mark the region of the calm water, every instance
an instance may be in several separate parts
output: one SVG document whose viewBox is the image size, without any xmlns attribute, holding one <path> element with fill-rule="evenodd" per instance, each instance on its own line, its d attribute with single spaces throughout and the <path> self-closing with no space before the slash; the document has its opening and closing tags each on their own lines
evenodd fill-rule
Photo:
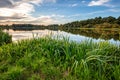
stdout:
<svg viewBox="0 0 120 80">
<path fill-rule="evenodd" d="M 15 41 L 26 39 L 29 39 L 35 37 L 35 38 L 47 36 L 45 35 L 52 35 L 54 37 L 59 36 L 59 38 L 62 38 L 64 35 L 64 37 L 68 37 L 69 39 L 74 41 L 79 42 L 87 40 L 91 40 L 91 39 L 95 42 L 106 41 L 107 39 L 110 43 L 117 44 L 117 45 L 120 44 L 120 32 L 115 30 L 113 31 L 108 31 L 110 30 L 104 31 L 102 31 L 98 30 L 100 31 L 96 30 L 98 31 L 92 30 L 73 30 L 69 31 L 71 30 L 67 31 L 68 30 L 64 31 L 62 31 L 58 30 L 60 31 L 46 30 L 40 30 L 24 31 L 20 31 L 8 30 L 4 30 L 4 32 L 8 32 L 11 36 L 12 34 L 12 40 Z"/>
</svg>

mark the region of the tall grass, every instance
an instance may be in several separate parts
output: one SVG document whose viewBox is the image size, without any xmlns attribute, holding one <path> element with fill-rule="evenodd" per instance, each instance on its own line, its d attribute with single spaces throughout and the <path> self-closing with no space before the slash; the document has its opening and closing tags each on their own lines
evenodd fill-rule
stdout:
<svg viewBox="0 0 120 80">
<path fill-rule="evenodd" d="M 3 32 L 0 28 L 0 46 L 4 44 L 7 44 L 12 42 L 12 36 L 11 36 L 7 33 Z"/>
<path fill-rule="evenodd" d="M 120 80 L 120 47 L 110 44 L 107 42 L 95 43 L 90 40 L 91 41 L 86 41 L 79 43 L 73 42 L 69 42 L 69 39 L 64 38 L 63 40 L 54 39 L 45 37 L 46 38 L 41 38 L 29 40 L 24 40 L 17 43 L 13 43 L 1 46 L 0 49 L 0 80 Z"/>
</svg>

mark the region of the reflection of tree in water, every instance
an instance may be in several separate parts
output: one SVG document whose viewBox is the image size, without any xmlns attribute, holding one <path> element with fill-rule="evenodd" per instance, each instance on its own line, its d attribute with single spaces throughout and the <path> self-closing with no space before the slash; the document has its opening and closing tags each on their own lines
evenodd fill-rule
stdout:
<svg viewBox="0 0 120 80">
<path fill-rule="evenodd" d="M 72 29 L 70 30 L 65 30 L 66 32 L 70 32 L 70 33 L 83 35 L 89 37 L 91 37 L 97 39 L 101 38 L 102 39 L 108 40 L 113 38 L 115 40 L 120 40 L 120 31 L 114 30 L 104 30 L 90 29 Z"/>
</svg>

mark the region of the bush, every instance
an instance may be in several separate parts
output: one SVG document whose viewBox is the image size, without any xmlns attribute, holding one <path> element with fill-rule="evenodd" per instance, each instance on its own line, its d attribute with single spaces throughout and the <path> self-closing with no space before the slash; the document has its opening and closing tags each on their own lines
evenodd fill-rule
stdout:
<svg viewBox="0 0 120 80">
<path fill-rule="evenodd" d="M 7 33 L 6 33 L 1 30 L 0 31 L 0 46 L 4 44 L 7 44 L 12 42 L 12 36 Z"/>
</svg>

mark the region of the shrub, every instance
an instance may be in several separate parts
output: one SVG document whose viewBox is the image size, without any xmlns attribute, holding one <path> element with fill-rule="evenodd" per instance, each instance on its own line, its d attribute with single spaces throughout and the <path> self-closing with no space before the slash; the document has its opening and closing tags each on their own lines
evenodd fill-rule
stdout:
<svg viewBox="0 0 120 80">
<path fill-rule="evenodd" d="M 7 44 L 12 42 L 12 36 L 7 33 L 6 33 L 1 30 L 0 31 L 0 46 L 4 44 Z"/>
</svg>

